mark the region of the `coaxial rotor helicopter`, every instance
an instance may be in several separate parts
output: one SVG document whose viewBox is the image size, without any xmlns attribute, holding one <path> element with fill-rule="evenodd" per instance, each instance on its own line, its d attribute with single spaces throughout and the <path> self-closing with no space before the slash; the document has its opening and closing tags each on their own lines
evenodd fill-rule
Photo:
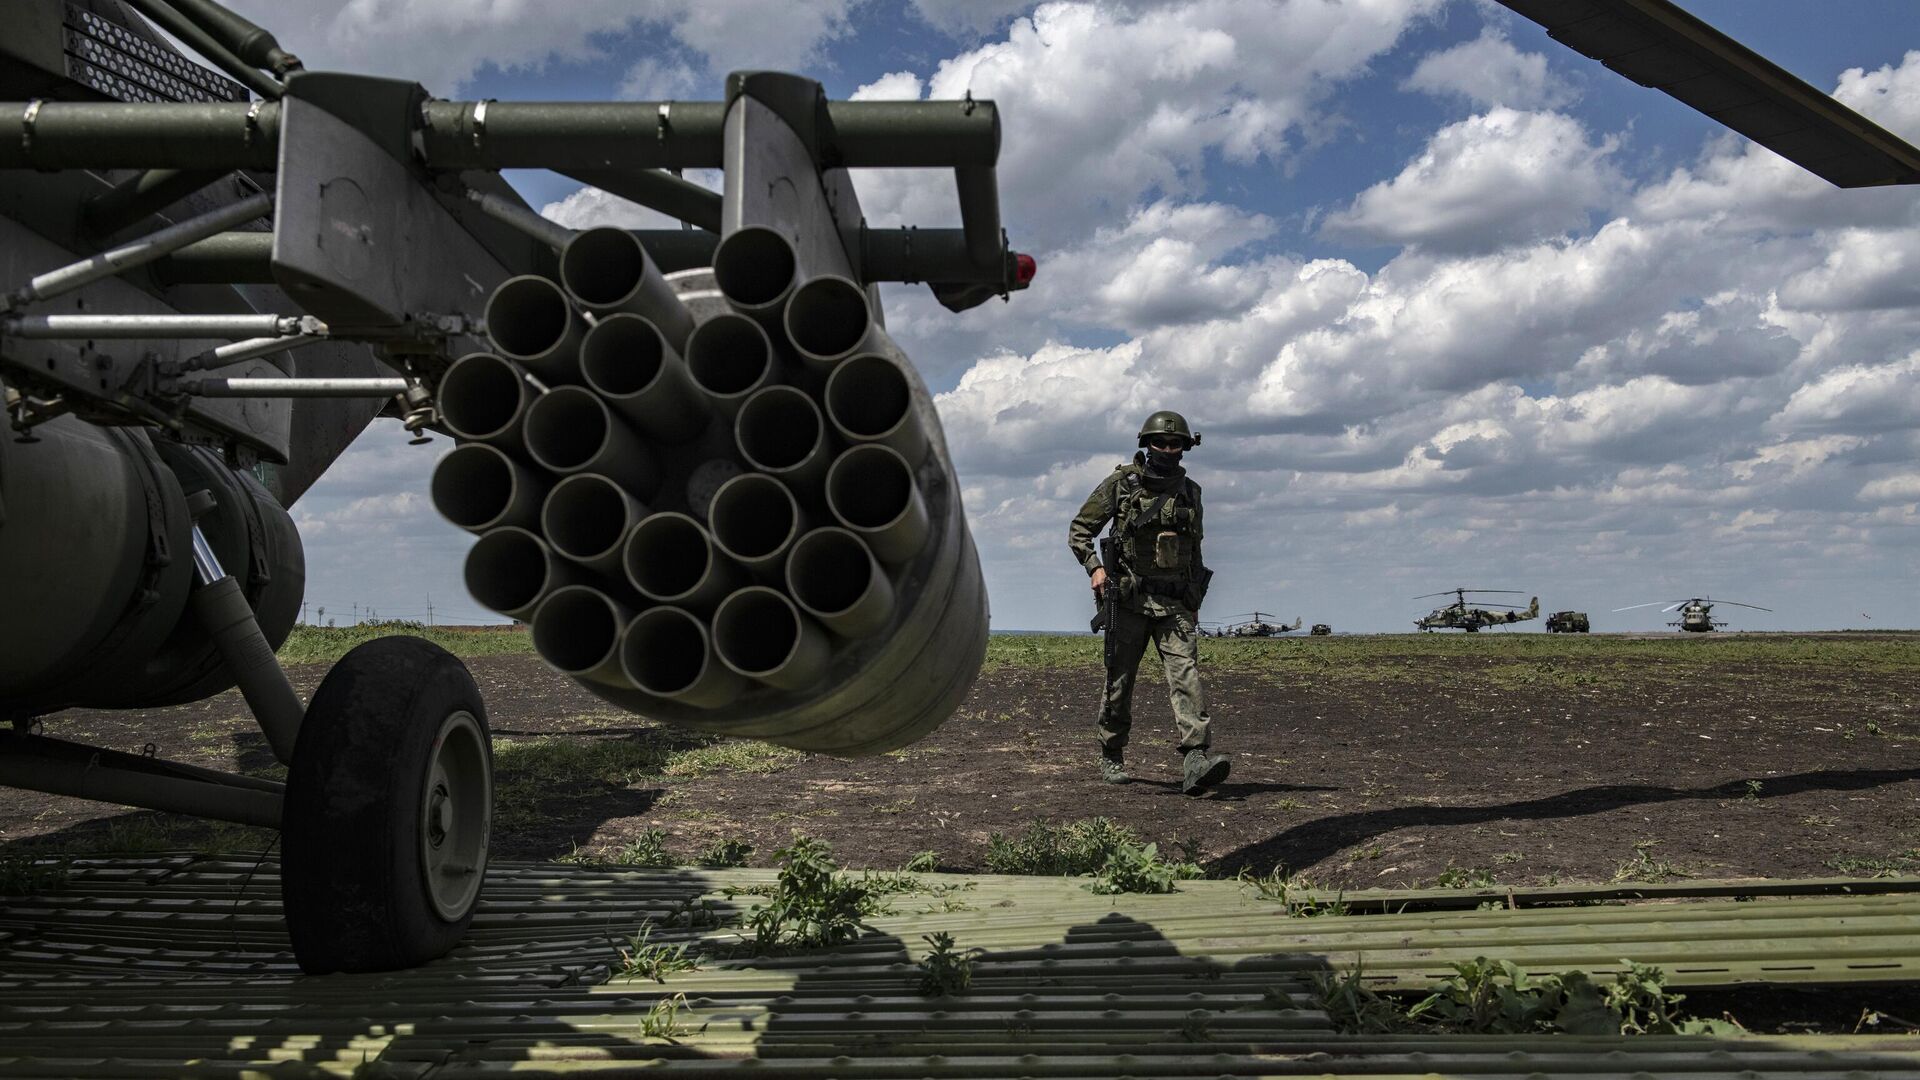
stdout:
<svg viewBox="0 0 1920 1080">
<path fill-rule="evenodd" d="M 733 72 L 720 100 L 545 102 L 439 100 L 411 81 L 307 69 L 269 33 L 211 0 L 0 0 L 0 438 L 0 725 L 0 785 L 279 829 L 286 922 L 299 965 L 310 973 L 406 968 L 447 952 L 470 924 L 487 868 L 493 791 L 489 728 L 477 685 L 461 661 L 423 638 L 383 637 L 354 648 L 303 701 L 275 658 L 303 602 L 304 553 L 288 509 L 379 414 L 458 442 L 432 473 L 432 504 L 475 535 L 464 576 L 480 604 L 530 625 L 534 649 L 555 669 L 616 706 L 663 722 L 850 757 L 915 741 L 951 715 L 980 667 L 988 640 L 985 590 L 949 454 L 923 382 L 884 326 L 879 283 L 923 281 L 955 313 L 1026 287 L 1035 262 L 1007 247 L 996 177 L 1001 123 L 993 101 L 829 101 L 819 82 L 774 71 Z M 63 740 L 47 732 L 66 708 L 147 709 L 203 699 L 237 685 L 288 778 L 285 783 Z M 685 229 L 566 228 L 537 214 L 499 175 L 511 168 L 546 168 L 681 220 Z M 850 171 L 870 167 L 952 170 L 960 228 L 876 228 L 865 223 Z M 680 179 L 685 168 L 721 170 L 721 192 Z"/>
<path fill-rule="evenodd" d="M 593 692 L 650 717 L 848 754 L 876 753 L 930 731 L 963 696 L 985 653 L 985 595 L 948 452 L 923 383 L 883 330 L 878 283 L 923 281 L 954 312 L 1027 287 L 1035 265 L 1008 247 L 999 216 L 1000 119 L 992 101 L 827 101 L 818 83 L 772 72 L 736 72 L 719 101 L 536 102 L 436 100 L 414 82 L 307 70 L 268 33 L 209 0 L 0 0 L 0 394 L 11 430 L 0 442 L 0 585 L 0 785 L 282 829 L 282 888 L 296 956 L 307 971 L 407 967 L 447 951 L 470 921 L 486 866 L 493 788 L 485 708 L 460 661 L 418 639 L 384 638 L 345 657 L 303 703 L 273 657 L 299 610 L 305 564 L 288 509 L 378 414 L 462 440 L 432 485 L 441 512 L 481 535 L 467 578 L 492 609 L 531 621 L 540 653 Z M 1920 183 L 1920 151 L 1665 0 L 1500 0 L 1568 46 L 1727 125 L 1840 188 Z M 51 738 L 40 721 L 70 707 L 142 709 L 206 698 L 238 684 L 289 779 L 286 784 Z M 682 220 L 687 229 L 569 231 L 539 217 L 498 175 L 545 167 Z M 951 168 L 961 228 L 871 228 L 864 222 L 849 169 Z M 940 672 L 913 703 L 848 682 L 870 671 Z M 832 508 L 844 522 L 807 532 L 789 483 Z M 682 182 L 684 168 L 722 170 L 723 193 Z"/>
<path fill-rule="evenodd" d="M 1672 602 L 1658 601 L 1634 605 L 1612 610 L 1619 612 L 1662 605 L 1662 613 L 1680 611 L 1680 618 L 1666 624 L 1690 632 L 1711 632 L 1729 624 L 1725 621 L 1713 619 L 1710 614 L 1716 605 L 1738 606 L 1766 612 L 1770 609 L 1746 603 L 1713 599 L 1704 597 L 1696 597 Z"/>
<path fill-rule="evenodd" d="M 1207 636 L 1220 637 L 1271 637 L 1298 630 L 1304 623 L 1303 617 L 1297 617 L 1294 623 L 1290 624 L 1268 621 L 1279 618 L 1269 613 L 1255 611 L 1248 613 L 1227 617 Z"/>
<path fill-rule="evenodd" d="M 1439 629 L 1460 629 L 1469 633 L 1477 632 L 1484 627 L 1508 624 L 1535 618 L 1539 615 L 1538 596 L 1533 597 L 1529 606 L 1496 602 L 1480 602 L 1480 606 L 1470 606 L 1467 601 L 1468 594 L 1524 594 L 1521 590 L 1456 588 L 1413 598 L 1420 599 L 1451 595 L 1455 597 L 1454 603 L 1432 610 L 1427 616 L 1415 620 L 1416 629 L 1427 631 Z"/>
</svg>

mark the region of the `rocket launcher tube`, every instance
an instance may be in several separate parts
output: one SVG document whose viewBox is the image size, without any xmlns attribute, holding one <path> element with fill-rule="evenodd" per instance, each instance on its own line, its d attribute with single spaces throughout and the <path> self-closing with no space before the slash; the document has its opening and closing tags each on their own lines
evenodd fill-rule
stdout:
<svg viewBox="0 0 1920 1080">
<path fill-rule="evenodd" d="M 534 611 L 531 626 L 533 643 L 540 656 L 563 674 L 613 687 L 631 689 L 633 685 L 621 668 L 619 642 L 622 631 L 632 619 L 632 611 L 597 588 L 585 585 L 568 585 L 553 591 Z"/>
<path fill-rule="evenodd" d="M 458 440 L 487 443 L 511 450 L 520 449 L 525 415 L 539 395 L 519 366 L 492 353 L 471 353 L 455 361 L 442 377 L 436 399 L 445 426 Z"/>
<path fill-rule="evenodd" d="M 592 228 L 573 235 L 560 252 L 560 281 L 570 296 L 585 310 L 599 316 L 626 311 L 647 318 L 676 350 L 684 349 L 695 320 L 634 235 L 624 229 Z"/>
<path fill-rule="evenodd" d="M 826 674 L 831 651 L 825 633 L 810 617 L 800 612 L 789 598 L 777 590 L 763 586 L 749 586 L 728 596 L 715 612 L 713 633 L 716 652 L 727 667 L 746 677 L 780 689 L 799 691 L 815 686 Z"/>
<path fill-rule="evenodd" d="M 779 232 L 763 226 L 745 226 L 724 237 L 715 249 L 713 270 L 719 289 L 736 310 L 769 326 L 779 327 L 783 309 L 795 286 L 798 273 L 798 257 L 790 240 Z"/>
<path fill-rule="evenodd" d="M 897 361 L 880 353 L 861 353 L 838 363 L 826 383 L 823 396 L 826 414 L 837 434 L 850 443 L 876 442 L 894 449 L 910 464 L 917 464 L 925 458 L 928 448 L 927 436 L 913 410 L 913 387 Z"/>
<path fill-rule="evenodd" d="M 551 486 L 551 480 L 539 472 L 520 463 L 495 446 L 473 442 L 448 452 L 437 464 L 429 487 L 434 507 L 450 522 L 471 532 L 480 533 L 506 525 L 533 526 L 539 521 L 541 506 Z"/>
<path fill-rule="evenodd" d="M 789 386 L 770 386 L 757 391 L 741 406 L 736 423 L 736 442 L 746 464 L 785 483 L 794 493 L 816 500 L 831 457 L 825 421 L 813 399 L 803 391 Z"/>
<path fill-rule="evenodd" d="M 559 387 L 543 395 L 529 408 L 525 424 L 525 437 L 529 453 L 535 462 L 559 475 L 587 472 L 602 474 L 642 499 L 652 498 L 659 486 L 659 475 L 653 455 L 624 421 L 614 415 L 605 401 L 585 387 Z"/>
<path fill-rule="evenodd" d="M 708 399 L 695 384 L 683 360 L 651 321 L 636 314 L 618 313 L 603 318 L 583 339 L 580 361 L 584 382 L 636 425 L 645 435 L 670 443 L 685 442 L 702 433 L 711 412 Z"/>
<path fill-rule="evenodd" d="M 624 550 L 624 564 L 627 578 L 644 597 L 657 603 L 675 605 L 695 612 L 710 613 L 723 597 L 748 583 L 744 571 L 717 548 L 707 530 L 692 517 L 675 511 L 649 514 L 636 525 L 627 538 Z"/>
<path fill-rule="evenodd" d="M 609 478 L 593 473 L 580 473 L 562 479 L 547 497 L 540 516 L 541 528 L 555 552 L 596 572 L 613 577 L 621 576 L 624 544 L 628 531 L 645 513 L 645 507 Z"/>
<path fill-rule="evenodd" d="M 466 587 L 479 603 L 501 614 L 522 621 L 530 620 L 540 601 L 559 587 L 579 582 L 585 577 L 575 565 L 560 558 L 537 534 L 524 528 L 509 526 L 484 532 L 468 553 L 463 570 Z"/>
<path fill-rule="evenodd" d="M 723 553 L 760 579 L 777 582 L 782 580 L 786 556 L 794 541 L 806 531 L 807 523 L 793 494 L 781 482 L 766 474 L 746 473 L 725 482 L 716 493 L 711 504 L 709 522 L 715 543 Z"/>
<path fill-rule="evenodd" d="M 621 664 L 628 679 L 641 691 L 698 708 L 717 708 L 733 703 L 749 686 L 746 679 L 719 659 L 706 626 L 694 615 L 678 607 L 664 606 L 644 610 L 629 623 L 620 640 Z"/>
<path fill-rule="evenodd" d="M 578 349 L 587 327 L 558 285 L 538 275 L 523 275 L 510 278 L 497 287 L 487 303 L 484 315 L 488 334 L 497 352 L 526 366 L 549 384 L 579 382 Z"/>
<path fill-rule="evenodd" d="M 786 580 L 796 604 L 834 633 L 847 638 L 863 638 L 880 632 L 891 620 L 896 606 L 893 586 L 863 541 L 846 529 L 828 526 L 812 530 L 795 543 L 788 562 Z"/>
<path fill-rule="evenodd" d="M 776 381 L 775 358 L 772 343 L 764 329 L 755 321 L 738 313 L 722 312 L 702 322 L 689 338 L 686 355 L 688 370 L 695 384 L 708 396 L 714 407 L 727 416 L 734 416 L 748 397 L 761 388 Z"/>
<path fill-rule="evenodd" d="M 870 443 L 857 446 L 840 455 L 829 469 L 826 485 L 827 505 L 839 523 L 867 542 L 879 560 L 892 564 L 908 563 L 924 547 L 930 534 L 929 514 L 910 467 L 897 452 L 881 444 Z"/>
<path fill-rule="evenodd" d="M 865 290 L 852 280 L 835 275 L 822 275 L 808 280 L 793 291 L 784 313 L 784 324 L 787 335 L 806 362 L 818 371 L 829 372 L 840 361 L 858 351 L 866 344 L 873 325 L 871 310 Z"/>
</svg>

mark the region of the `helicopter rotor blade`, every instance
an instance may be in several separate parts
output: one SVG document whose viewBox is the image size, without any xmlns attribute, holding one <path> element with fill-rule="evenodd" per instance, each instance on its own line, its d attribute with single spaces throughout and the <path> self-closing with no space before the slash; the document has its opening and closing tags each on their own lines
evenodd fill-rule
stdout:
<svg viewBox="0 0 1920 1080">
<path fill-rule="evenodd" d="M 1710 603 L 1717 605 L 1723 605 L 1739 606 L 1769 612 L 1773 610 L 1755 605 L 1739 602 L 1719 600 L 1715 600 Z"/>
<path fill-rule="evenodd" d="M 1665 601 L 1654 601 L 1611 610 L 1616 613 L 1648 607 L 1661 605 L 1670 603 Z"/>
<path fill-rule="evenodd" d="M 1690 601 L 1679 601 L 1662 608 L 1662 613 L 1671 612 L 1686 605 Z"/>
</svg>

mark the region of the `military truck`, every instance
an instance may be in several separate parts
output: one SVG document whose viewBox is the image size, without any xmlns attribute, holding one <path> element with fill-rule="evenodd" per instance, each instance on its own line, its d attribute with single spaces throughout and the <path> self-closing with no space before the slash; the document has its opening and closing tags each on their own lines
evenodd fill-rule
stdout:
<svg viewBox="0 0 1920 1080">
<path fill-rule="evenodd" d="M 1549 633 L 1588 633 L 1590 629 L 1587 613 L 1575 611 L 1557 611 L 1549 614 L 1546 620 L 1546 628 Z"/>
</svg>

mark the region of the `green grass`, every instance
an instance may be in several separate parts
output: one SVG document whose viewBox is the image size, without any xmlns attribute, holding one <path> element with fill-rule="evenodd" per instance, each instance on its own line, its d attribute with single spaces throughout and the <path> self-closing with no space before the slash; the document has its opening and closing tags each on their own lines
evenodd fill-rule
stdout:
<svg viewBox="0 0 1920 1080">
<path fill-rule="evenodd" d="M 661 768 L 665 775 L 675 777 L 693 777 L 723 773 L 771 774 L 788 768 L 808 756 L 802 752 L 762 742 L 731 740 L 677 751 L 669 756 Z"/>
<path fill-rule="evenodd" d="M 608 788 L 623 789 L 643 779 L 657 777 L 675 748 L 668 733 L 650 733 L 616 740 L 578 735 L 494 739 L 495 828 L 511 831 L 534 824 L 540 818 L 541 808 L 552 800 L 577 795 L 602 795 Z"/>
<path fill-rule="evenodd" d="M 537 823 L 544 807 L 556 801 L 603 794 L 609 789 L 624 789 L 641 782 L 735 773 L 764 774 L 780 771 L 806 756 L 802 753 L 757 742 L 719 739 L 715 736 L 662 727 L 619 738 L 606 738 L 583 734 L 563 734 L 494 739 L 496 826 L 510 831 Z"/>
<path fill-rule="evenodd" d="M 461 657 L 471 657 L 505 654 L 532 654 L 531 636 L 524 628 L 507 625 L 478 627 L 427 627 L 411 623 L 384 623 L 342 627 L 296 626 L 278 651 L 282 664 L 331 663 L 356 646 L 379 637 L 400 635 L 422 637 Z"/>
<path fill-rule="evenodd" d="M 1404 634 L 1322 638 L 1206 639 L 1201 642 L 1202 661 L 1215 670 L 1305 676 L 1346 682 L 1412 680 L 1430 683 L 1436 670 L 1462 681 L 1517 687 L 1598 688 L 1657 675 L 1661 666 L 1677 673 L 1730 664 L 1823 668 L 1861 672 L 1906 672 L 1920 665 L 1920 639 L 1827 638 L 1786 635 L 1706 635 L 1684 638 L 1638 639 L 1521 633 L 1474 634 Z M 989 639 L 986 668 L 1051 669 L 1100 665 L 1103 642 L 1096 636 L 995 635 Z M 1487 660 L 1487 665 L 1452 665 L 1457 660 Z"/>
</svg>

